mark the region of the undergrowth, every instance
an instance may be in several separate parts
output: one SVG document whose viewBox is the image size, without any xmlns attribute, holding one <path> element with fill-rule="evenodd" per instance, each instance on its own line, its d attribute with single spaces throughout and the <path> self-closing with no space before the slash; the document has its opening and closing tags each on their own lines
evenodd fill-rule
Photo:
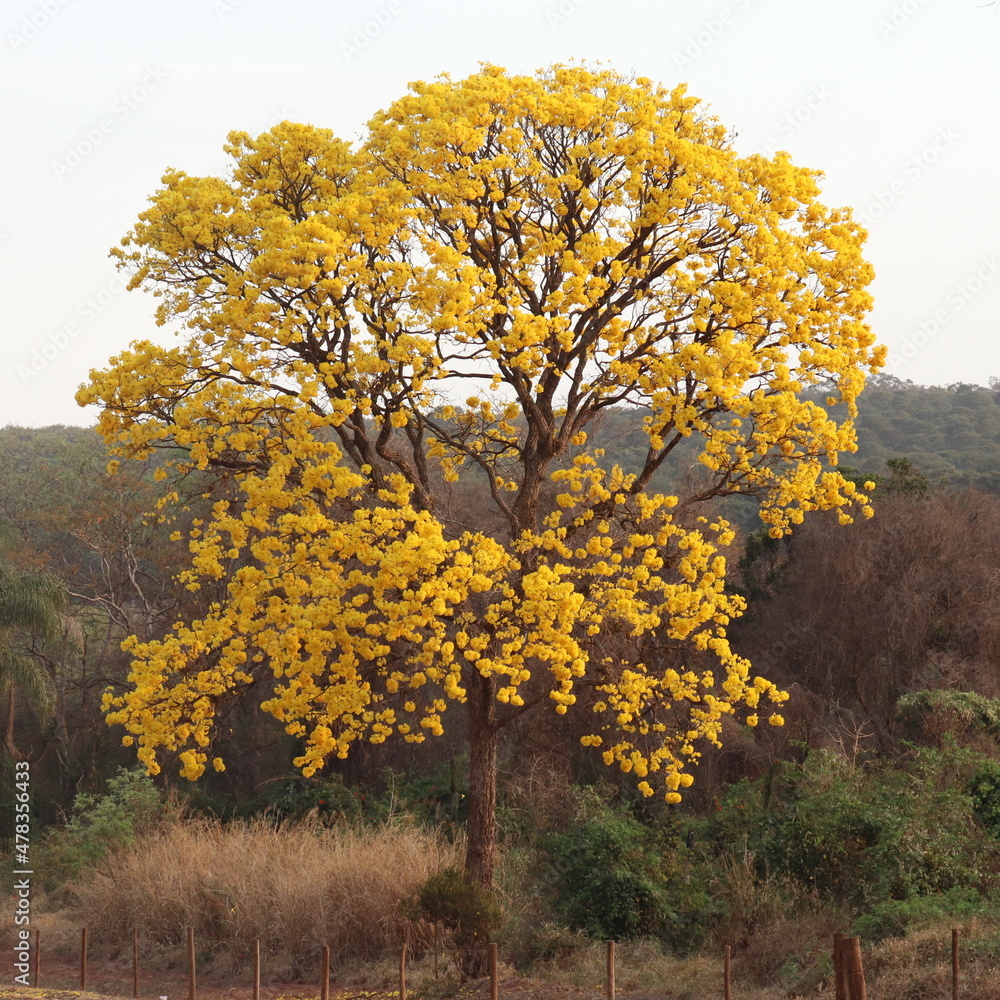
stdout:
<svg viewBox="0 0 1000 1000">
<path fill-rule="evenodd" d="M 334 966 L 353 961 L 372 961 L 408 938 L 414 949 L 426 948 L 434 934 L 430 925 L 408 921 L 399 905 L 435 872 L 459 862 L 462 848 L 434 832 L 400 823 L 377 827 L 341 826 L 330 828 L 312 819 L 278 828 L 262 820 L 227 824 L 200 818 L 177 822 L 121 848 L 74 885 L 75 910 L 96 944 L 128 941 L 135 926 L 146 945 L 162 952 L 176 951 L 190 925 L 205 956 L 221 968 L 245 965 L 255 939 L 260 939 L 262 954 L 273 974 L 297 974 L 316 965 L 322 945 L 329 945 Z"/>
<path fill-rule="evenodd" d="M 325 943 L 341 981 L 392 983 L 399 946 L 406 940 L 413 964 L 413 994 L 432 1000 L 449 995 L 471 967 L 458 953 L 497 941 L 506 975 L 522 974 L 587 990 L 601 987 L 607 937 L 618 939 L 618 987 L 621 992 L 662 993 L 698 1000 L 719 991 L 723 947 L 732 949 L 734 983 L 744 1000 L 831 994 L 831 938 L 838 931 L 861 936 L 871 994 L 889 1000 L 935 995 L 950 979 L 950 928 L 960 927 L 965 1000 L 998 996 L 1000 848 L 997 822 L 1000 780 L 989 757 L 946 741 L 937 748 L 908 746 L 894 759 L 868 759 L 812 749 L 797 760 L 776 761 L 765 778 L 725 785 L 713 804 L 699 812 L 638 807 L 607 786 L 582 788 L 554 778 L 548 788 L 535 768 L 512 796 L 494 896 L 481 894 L 460 875 L 463 845 L 455 835 L 457 813 L 436 825 L 400 817 L 380 822 L 316 809 L 330 798 L 328 787 L 303 818 L 269 816 L 230 822 L 187 816 L 163 803 L 139 776 L 120 775 L 102 798 L 82 799 L 72 820 L 42 843 L 39 856 L 65 877 L 52 901 L 63 910 L 38 916 L 52 928 L 47 947 L 71 954 L 78 941 L 69 930 L 86 924 L 95 955 L 111 957 L 125 949 L 137 927 L 145 960 L 166 966 L 180 957 L 187 926 L 195 927 L 200 967 L 245 981 L 254 939 L 259 939 L 268 977 L 314 976 Z"/>
</svg>

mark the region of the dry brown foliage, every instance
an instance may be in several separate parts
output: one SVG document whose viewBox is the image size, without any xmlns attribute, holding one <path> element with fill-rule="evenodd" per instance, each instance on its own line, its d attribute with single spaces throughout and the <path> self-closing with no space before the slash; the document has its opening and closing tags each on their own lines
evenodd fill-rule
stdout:
<svg viewBox="0 0 1000 1000">
<path fill-rule="evenodd" d="M 254 939 L 259 938 L 270 970 L 293 973 L 314 964 L 323 944 L 329 944 L 333 964 L 377 959 L 387 949 L 397 947 L 408 936 L 414 946 L 426 945 L 434 933 L 429 927 L 407 923 L 399 904 L 439 868 L 460 863 L 461 845 L 412 826 L 387 825 L 377 829 L 331 828 L 310 821 L 277 829 L 264 821 L 224 825 L 206 820 L 186 820 L 108 856 L 100 869 L 74 887 L 80 921 L 89 927 L 94 945 L 123 946 L 137 926 L 145 943 L 175 950 L 191 925 L 202 949 L 234 966 L 246 966 Z"/>
<path fill-rule="evenodd" d="M 756 567 L 759 580 L 769 573 L 770 598 L 755 603 L 750 614 L 734 628 L 737 649 L 752 660 L 756 671 L 782 685 L 798 684 L 844 716 L 854 714 L 871 720 L 882 739 L 892 731 L 894 704 L 904 692 L 949 686 L 994 697 L 1000 694 L 1000 677 L 994 664 L 1000 662 L 1000 499 L 970 490 L 950 492 L 941 490 L 923 496 L 895 495 L 880 501 L 873 519 L 844 527 L 821 514 L 808 519 L 791 540 L 771 547 Z"/>
</svg>

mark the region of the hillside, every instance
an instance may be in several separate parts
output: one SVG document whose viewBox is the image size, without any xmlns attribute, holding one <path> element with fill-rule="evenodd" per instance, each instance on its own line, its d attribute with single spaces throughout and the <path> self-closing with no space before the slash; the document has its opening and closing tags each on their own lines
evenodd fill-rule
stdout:
<svg viewBox="0 0 1000 1000">
<path fill-rule="evenodd" d="M 991 491 L 1000 490 L 1000 390 L 962 383 L 942 387 L 917 385 L 882 375 L 861 396 L 857 423 L 859 450 L 849 463 L 864 471 L 884 471 L 886 459 L 899 456 L 906 457 L 932 479 L 947 478 L 952 485 L 972 485 Z"/>
</svg>

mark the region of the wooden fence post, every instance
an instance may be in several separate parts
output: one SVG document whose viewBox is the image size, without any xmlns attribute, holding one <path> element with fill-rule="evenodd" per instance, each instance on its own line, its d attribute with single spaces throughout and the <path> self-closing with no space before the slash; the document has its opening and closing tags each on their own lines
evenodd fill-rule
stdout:
<svg viewBox="0 0 1000 1000">
<path fill-rule="evenodd" d="M 139 975 L 138 952 L 138 930 L 134 925 L 132 935 L 132 954 L 133 976 L 133 996 L 134 1000 L 138 1000 L 139 994 Z"/>
<path fill-rule="evenodd" d="M 83 926 L 81 934 L 80 969 L 81 992 L 86 990 L 87 976 L 87 958 L 88 930 Z"/>
<path fill-rule="evenodd" d="M 37 988 L 39 981 L 40 957 L 40 932 L 37 928 L 34 933 L 34 945 L 35 943 L 34 954 L 33 983 L 33 987 Z"/>
<path fill-rule="evenodd" d="M 724 996 L 725 1000 L 731 1000 L 731 945 L 726 945 L 724 951 Z"/>
<path fill-rule="evenodd" d="M 489 948 L 490 997 L 490 1000 L 498 1000 L 498 947 L 496 943 L 490 943 Z"/>
<path fill-rule="evenodd" d="M 607 943 L 607 996 L 608 1000 L 615 1000 L 616 989 L 615 986 L 615 941 L 610 939 Z"/>
<path fill-rule="evenodd" d="M 836 932 L 833 937 L 834 996 L 836 1000 L 848 1000 L 845 951 L 845 935 Z"/>
<path fill-rule="evenodd" d="M 329 1000 L 329 982 L 330 960 L 330 949 L 328 945 L 323 945 L 322 950 L 321 973 L 321 1000 Z"/>
<path fill-rule="evenodd" d="M 260 939 L 255 937 L 253 954 L 254 956 L 254 973 L 253 1000 L 260 1000 Z"/>
<path fill-rule="evenodd" d="M 952 932 L 952 1000 L 959 1000 L 959 930 L 953 927 Z"/>
<path fill-rule="evenodd" d="M 192 925 L 187 928 L 187 949 L 189 984 L 189 993 L 188 1000 L 196 1000 L 196 963 L 194 937 L 194 929 Z"/>
<path fill-rule="evenodd" d="M 852 937 L 846 942 L 847 976 L 848 992 L 849 1000 L 867 1000 L 866 986 L 865 982 L 859 937 Z"/>
<path fill-rule="evenodd" d="M 399 996 L 400 1000 L 406 1000 L 406 974 L 405 970 L 407 946 L 405 939 L 400 948 L 399 967 Z"/>
</svg>

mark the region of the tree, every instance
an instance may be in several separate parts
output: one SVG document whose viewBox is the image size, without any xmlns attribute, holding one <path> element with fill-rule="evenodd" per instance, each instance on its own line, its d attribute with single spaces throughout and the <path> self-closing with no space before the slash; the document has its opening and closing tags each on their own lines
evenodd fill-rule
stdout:
<svg viewBox="0 0 1000 1000">
<path fill-rule="evenodd" d="M 9 539 L 9 564 L 44 572 L 63 601 L 64 610 L 57 636 L 50 633 L 44 643 L 32 642 L 27 666 L 45 687 L 48 708 L 34 727 L 18 713 L 18 746 L 38 761 L 55 754 L 61 767 L 45 773 L 54 783 L 43 790 L 52 805 L 64 795 L 67 809 L 80 784 L 115 757 L 128 757 L 125 751 L 115 749 L 116 735 L 105 725 L 100 698 L 110 682 L 125 680 L 129 659 L 121 650 L 122 639 L 133 633 L 145 639 L 160 635 L 181 615 L 190 615 L 205 602 L 205 592 L 190 595 L 174 586 L 172 577 L 184 567 L 186 553 L 169 539 L 172 527 L 147 516 L 164 487 L 153 479 L 155 460 L 132 463 L 121 473 L 108 476 L 106 444 L 93 428 L 55 426 L 46 428 L 8 427 L 0 430 L 0 520 Z M 200 501 L 189 516 L 210 510 L 209 501 Z M 189 491 L 195 487 L 192 478 L 172 485 Z M 211 486 L 208 473 L 201 475 L 200 493 Z M 26 697 L 18 697 L 19 707 L 26 707 Z"/>
<path fill-rule="evenodd" d="M 33 637 L 53 636 L 59 624 L 58 612 L 63 602 L 61 591 L 52 579 L 35 571 L 20 570 L 6 563 L 0 563 L 0 689 L 6 696 L 5 749 L 12 760 L 18 756 L 14 732 L 16 702 L 19 694 L 31 707 L 40 720 L 45 721 L 51 716 L 53 707 L 51 682 L 44 668 L 32 655 L 26 643 Z"/>
<path fill-rule="evenodd" d="M 583 739 L 653 792 L 652 779 L 676 802 L 703 740 L 717 742 L 722 717 L 745 705 L 750 725 L 784 698 L 726 643 L 725 626 L 744 604 L 725 589 L 729 524 L 701 513 L 714 498 L 743 493 L 760 496 L 764 521 L 779 535 L 814 508 L 867 509 L 866 498 L 828 466 L 853 445 L 855 398 L 882 355 L 864 321 L 871 275 L 851 213 L 821 206 L 815 174 L 777 157 L 737 156 L 724 129 L 685 93 L 602 70 L 556 66 L 531 79 L 486 66 L 467 80 L 421 83 L 370 123 L 367 141 L 356 150 L 323 129 L 285 123 L 258 137 L 230 134 L 231 178 L 198 178 L 172 169 L 116 255 L 132 282 L 162 297 L 157 321 L 183 320 L 179 345 L 134 344 L 80 390 L 78 401 L 102 405 L 101 432 L 122 459 L 179 447 L 188 465 L 229 474 L 236 495 L 191 532 L 187 587 L 227 578 L 227 597 L 158 641 L 132 642 L 131 688 L 107 697 L 108 722 L 124 725 L 146 767 L 158 771 L 160 751 L 178 752 L 185 777 L 196 779 L 209 762 L 213 720 L 222 702 L 269 678 L 274 695 L 262 706 L 305 742 L 296 764 L 311 774 L 362 738 L 417 741 L 441 731 L 449 703 L 465 703 L 471 763 L 467 871 L 487 885 L 492 877 L 497 740 L 511 718 L 545 705 L 562 715 L 584 690 L 595 713 L 595 731 Z M 607 410 L 633 406 L 648 441 L 642 468 L 630 475 L 587 443 L 588 426 Z M 702 471 L 674 496 L 647 492 L 650 479 L 692 435 Z M 829 379 L 848 416 L 839 425 L 801 390 Z"/>
</svg>

